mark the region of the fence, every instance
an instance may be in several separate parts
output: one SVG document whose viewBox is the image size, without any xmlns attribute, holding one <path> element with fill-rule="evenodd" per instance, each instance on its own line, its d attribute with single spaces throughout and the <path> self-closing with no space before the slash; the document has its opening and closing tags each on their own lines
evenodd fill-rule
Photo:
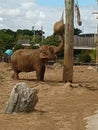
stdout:
<svg viewBox="0 0 98 130">
<path fill-rule="evenodd" d="M 6 56 L 0 56 L 0 62 L 3 62 L 10 63 L 11 58 Z"/>
<path fill-rule="evenodd" d="M 79 37 L 81 36 L 74 36 L 74 47 L 81 47 L 85 48 L 86 47 L 87 49 L 87 46 L 89 50 L 89 46 L 90 47 L 94 48 L 93 47 L 95 48 L 94 37 L 94 36 L 85 37 L 83 36 Z"/>
</svg>

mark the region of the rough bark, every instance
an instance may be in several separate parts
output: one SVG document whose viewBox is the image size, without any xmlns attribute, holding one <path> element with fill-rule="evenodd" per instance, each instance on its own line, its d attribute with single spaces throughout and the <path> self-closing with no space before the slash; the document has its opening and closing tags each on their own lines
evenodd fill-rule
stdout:
<svg viewBox="0 0 98 130">
<path fill-rule="evenodd" d="M 74 32 L 74 0 L 65 0 L 65 4 L 66 8 L 65 6 L 66 10 L 65 9 L 66 13 L 66 24 L 65 28 L 66 28 L 65 35 L 65 39 L 64 54 L 64 64 L 63 77 L 63 81 L 66 82 L 72 82 L 73 78 L 73 46 Z"/>
</svg>

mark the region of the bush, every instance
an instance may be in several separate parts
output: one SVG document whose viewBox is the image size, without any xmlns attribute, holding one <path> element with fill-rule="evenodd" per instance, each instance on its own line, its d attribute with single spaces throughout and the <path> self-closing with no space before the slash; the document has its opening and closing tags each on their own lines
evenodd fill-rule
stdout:
<svg viewBox="0 0 98 130">
<path fill-rule="evenodd" d="M 79 57 L 79 62 L 88 63 L 92 61 L 92 60 L 89 54 L 87 53 L 81 53 Z"/>
<path fill-rule="evenodd" d="M 19 49 L 23 49 L 24 48 L 22 44 L 16 44 L 13 49 L 13 51 L 15 51 Z"/>
</svg>

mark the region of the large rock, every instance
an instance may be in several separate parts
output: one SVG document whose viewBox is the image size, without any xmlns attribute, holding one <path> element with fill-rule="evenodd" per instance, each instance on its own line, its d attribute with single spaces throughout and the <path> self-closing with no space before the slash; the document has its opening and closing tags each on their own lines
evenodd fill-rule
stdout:
<svg viewBox="0 0 98 130">
<path fill-rule="evenodd" d="M 11 113 L 16 112 L 14 113 L 23 112 L 31 112 L 34 108 L 38 101 L 37 90 L 29 88 L 25 83 L 21 82 L 22 83 L 17 83 L 14 87 L 12 91 L 8 102 L 6 107 L 4 111 L 6 113 Z"/>
</svg>

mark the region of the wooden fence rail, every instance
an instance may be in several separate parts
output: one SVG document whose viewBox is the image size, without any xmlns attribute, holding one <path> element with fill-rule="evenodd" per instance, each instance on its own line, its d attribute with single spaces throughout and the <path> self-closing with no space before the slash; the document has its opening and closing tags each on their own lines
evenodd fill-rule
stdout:
<svg viewBox="0 0 98 130">
<path fill-rule="evenodd" d="M 94 39 L 93 35 L 92 37 L 86 37 L 80 36 L 82 37 L 78 36 L 74 36 L 74 46 L 78 47 L 82 47 L 81 46 L 85 48 L 86 47 L 95 47 Z"/>
</svg>

